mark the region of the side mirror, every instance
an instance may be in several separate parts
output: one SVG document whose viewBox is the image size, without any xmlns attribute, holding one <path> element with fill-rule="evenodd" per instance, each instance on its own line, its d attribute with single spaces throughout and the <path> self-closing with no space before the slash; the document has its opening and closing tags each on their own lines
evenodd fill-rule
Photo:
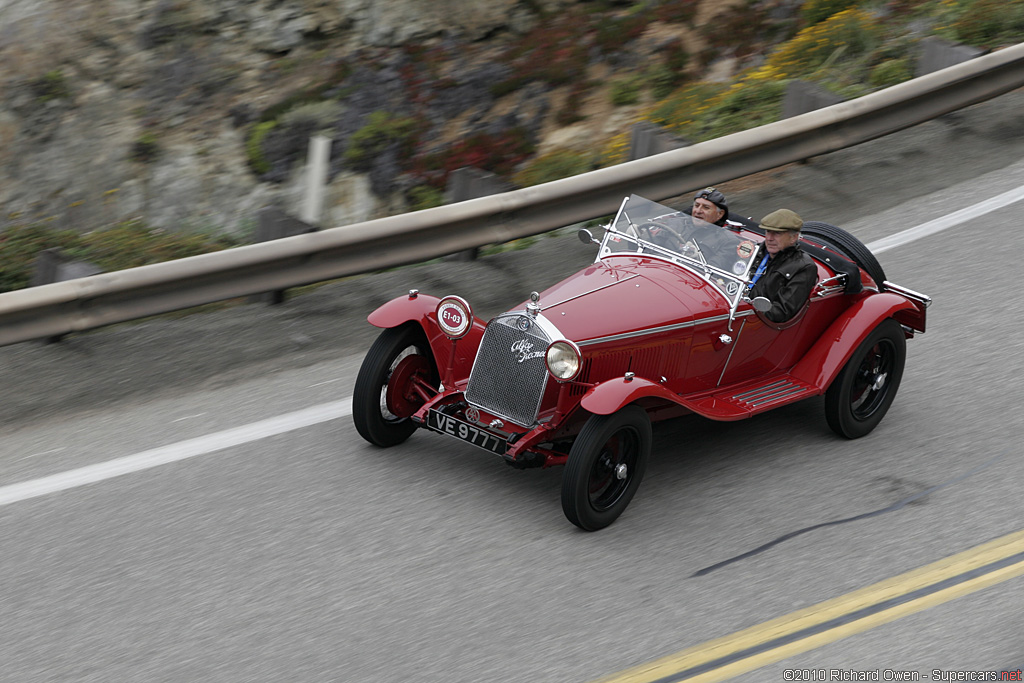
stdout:
<svg viewBox="0 0 1024 683">
<path fill-rule="evenodd" d="M 765 297 L 759 296 L 749 301 L 754 309 L 762 313 L 770 310 L 772 306 L 771 301 Z"/>
<path fill-rule="evenodd" d="M 585 228 L 581 228 L 577 233 L 578 238 L 582 243 L 587 244 L 600 244 L 600 242 L 594 238 L 592 234 L 589 230 Z"/>
</svg>

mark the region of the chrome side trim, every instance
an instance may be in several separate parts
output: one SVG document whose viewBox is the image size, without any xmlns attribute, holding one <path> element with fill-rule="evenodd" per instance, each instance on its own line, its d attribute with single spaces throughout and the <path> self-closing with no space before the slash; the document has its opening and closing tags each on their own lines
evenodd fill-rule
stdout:
<svg viewBox="0 0 1024 683">
<path fill-rule="evenodd" d="M 578 346 L 584 346 L 639 337 L 673 331 L 708 323 L 730 321 L 731 315 L 720 315 L 669 325 L 642 329 L 631 332 L 590 339 L 576 342 Z M 742 317 L 753 315 L 753 310 L 738 313 L 736 317 Z"/>
<path fill-rule="evenodd" d="M 755 408 L 779 400 L 805 392 L 805 388 L 787 379 L 782 379 L 741 394 L 734 395 L 732 399 Z"/>
<path fill-rule="evenodd" d="M 715 386 L 720 386 L 725 373 L 728 368 L 733 354 L 741 338 L 743 330 L 745 326 L 746 320 L 743 320 L 734 340 L 731 345 L 729 353 L 719 378 Z M 733 316 L 730 314 L 730 323 Z"/>
<path fill-rule="evenodd" d="M 821 287 L 817 289 L 813 296 L 815 298 L 824 298 L 834 294 L 844 293 L 845 287 L 841 285 L 835 286 Z"/>
<path fill-rule="evenodd" d="M 932 300 L 929 296 L 915 291 L 888 281 L 883 282 L 883 290 L 891 291 L 921 303 L 927 308 L 931 304 Z"/>
</svg>

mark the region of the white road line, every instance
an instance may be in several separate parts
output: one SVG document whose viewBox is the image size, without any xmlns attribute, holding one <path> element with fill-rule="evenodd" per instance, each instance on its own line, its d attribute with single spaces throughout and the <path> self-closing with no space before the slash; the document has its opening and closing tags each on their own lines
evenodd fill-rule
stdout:
<svg viewBox="0 0 1024 683">
<path fill-rule="evenodd" d="M 876 255 L 888 250 L 937 233 L 976 218 L 1024 199 L 1024 185 L 987 200 L 893 235 L 878 240 L 865 245 L 872 253 Z"/>
<path fill-rule="evenodd" d="M 204 413 L 197 414 L 181 417 L 171 421 L 175 423 L 191 419 L 194 419 L 206 415 L 205 411 Z"/>
<path fill-rule="evenodd" d="M 336 378 L 332 379 L 323 381 L 310 385 L 309 384 L 309 388 L 312 388 L 344 380 L 346 378 Z"/>
<path fill-rule="evenodd" d="M 11 485 L 0 487 L 0 506 L 6 505 L 89 484 L 232 447 L 347 416 L 351 414 L 351 398 L 316 406 L 257 422 L 108 461 L 53 475 Z"/>
<path fill-rule="evenodd" d="M 39 453 L 31 454 L 17 459 L 22 460 L 39 457 L 56 453 L 66 450 L 66 447 L 58 447 L 50 450 Z"/>
</svg>

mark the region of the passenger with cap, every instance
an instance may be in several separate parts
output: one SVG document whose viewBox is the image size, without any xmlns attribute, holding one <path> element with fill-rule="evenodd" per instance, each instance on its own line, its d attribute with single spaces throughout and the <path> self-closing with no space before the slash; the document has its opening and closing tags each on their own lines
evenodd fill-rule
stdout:
<svg viewBox="0 0 1024 683">
<path fill-rule="evenodd" d="M 798 313 L 809 299 L 810 294 L 817 280 L 817 268 L 812 260 L 799 246 L 800 231 L 804 223 L 796 213 L 787 209 L 779 209 L 765 216 L 758 227 L 765 229 L 764 254 L 755 272 L 748 297 L 765 297 L 772 303 L 771 308 L 763 314 L 770 320 L 779 323 L 788 321 Z"/>
</svg>

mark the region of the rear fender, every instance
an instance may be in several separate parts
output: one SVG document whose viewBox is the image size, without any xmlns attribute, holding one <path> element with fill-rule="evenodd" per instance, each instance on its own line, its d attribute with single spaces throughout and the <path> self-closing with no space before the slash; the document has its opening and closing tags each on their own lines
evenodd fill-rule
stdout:
<svg viewBox="0 0 1024 683">
<path fill-rule="evenodd" d="M 467 379 L 485 328 L 485 322 L 474 316 L 473 324 L 467 335 L 454 344 L 438 327 L 436 317 L 436 308 L 441 299 L 430 295 L 416 294 L 418 295 L 398 297 L 384 304 L 371 312 L 367 319 L 370 324 L 382 328 L 394 328 L 410 322 L 418 324 L 422 328 L 430 346 L 439 370 L 443 378 L 455 350 L 454 378 L 457 381 Z"/>
<path fill-rule="evenodd" d="M 892 293 L 880 293 L 866 296 L 852 305 L 824 331 L 817 342 L 794 367 L 790 374 L 796 379 L 813 385 L 825 391 L 857 348 L 876 326 L 888 318 L 900 318 L 903 311 L 918 312 L 914 304 L 903 297 Z"/>
<path fill-rule="evenodd" d="M 677 395 L 666 389 L 663 385 L 641 378 L 634 378 L 628 381 L 624 377 L 620 377 L 599 384 L 590 389 L 581 401 L 581 406 L 590 413 L 602 415 L 609 415 L 630 404 L 640 399 L 651 397 L 662 399 L 668 402 L 683 405 Z"/>
</svg>

